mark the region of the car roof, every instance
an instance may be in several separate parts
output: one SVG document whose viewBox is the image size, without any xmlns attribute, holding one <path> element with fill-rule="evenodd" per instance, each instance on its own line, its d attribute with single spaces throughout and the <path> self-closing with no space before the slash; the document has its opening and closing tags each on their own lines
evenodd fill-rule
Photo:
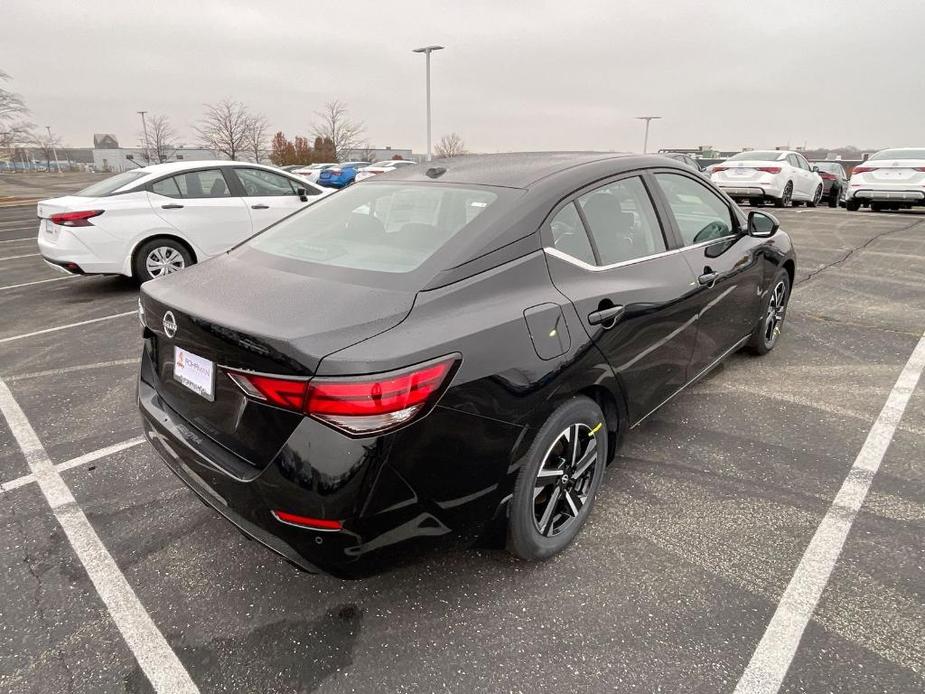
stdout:
<svg viewBox="0 0 925 694">
<path fill-rule="evenodd" d="M 602 163 L 606 169 L 614 174 L 640 167 L 664 165 L 672 160 L 657 156 L 607 152 L 532 152 L 522 153 L 468 155 L 422 163 L 418 166 L 397 167 L 389 176 L 391 183 L 397 180 L 418 181 L 438 181 L 442 183 L 459 183 L 516 188 L 527 188 L 542 179 Z"/>
<path fill-rule="evenodd" d="M 242 161 L 219 160 L 215 159 L 211 160 L 194 160 L 162 163 L 139 168 L 138 171 L 157 176 L 192 169 L 197 169 L 206 166 L 238 166 L 257 167 L 272 170 L 278 168 L 250 162 Z"/>
</svg>

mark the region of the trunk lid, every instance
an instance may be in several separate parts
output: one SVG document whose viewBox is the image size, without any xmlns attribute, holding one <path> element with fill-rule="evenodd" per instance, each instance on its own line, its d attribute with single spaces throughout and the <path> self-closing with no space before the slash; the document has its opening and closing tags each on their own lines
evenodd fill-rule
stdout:
<svg viewBox="0 0 925 694">
<path fill-rule="evenodd" d="M 37 205 L 37 216 L 42 219 L 48 219 L 54 214 L 72 211 L 96 209 L 101 209 L 104 199 L 100 198 L 87 197 L 83 197 L 71 195 L 55 198 L 40 201 Z"/>
<path fill-rule="evenodd" d="M 269 463 L 302 419 L 301 415 L 247 398 L 222 367 L 277 375 L 311 378 L 323 357 L 394 327 L 408 315 L 414 302 L 415 292 L 368 287 L 251 265 L 226 254 L 171 276 L 143 284 L 141 301 L 152 342 L 157 382 L 153 384 L 165 402 L 203 434 L 260 468 Z M 212 363 L 214 398 L 210 401 L 175 379 L 177 349 Z M 164 327 L 164 315 L 170 310 L 177 327 L 171 338 Z"/>
</svg>

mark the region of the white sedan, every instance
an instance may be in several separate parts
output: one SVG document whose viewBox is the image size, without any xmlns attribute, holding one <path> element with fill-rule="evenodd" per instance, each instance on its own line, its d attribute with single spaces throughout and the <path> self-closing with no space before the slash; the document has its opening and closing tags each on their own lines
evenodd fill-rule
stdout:
<svg viewBox="0 0 925 694">
<path fill-rule="evenodd" d="M 323 170 L 339 165 L 335 162 L 333 163 L 316 163 L 292 170 L 293 174 L 298 175 L 314 183 L 318 184 L 318 178 Z"/>
<path fill-rule="evenodd" d="M 357 182 L 376 175 L 393 171 L 404 166 L 416 165 L 416 162 L 407 160 L 384 160 L 370 165 L 359 170 L 356 175 L 355 180 Z"/>
<path fill-rule="evenodd" d="M 823 190 L 823 180 L 800 152 L 776 151 L 745 151 L 731 157 L 723 163 L 710 167 L 710 180 L 738 202 L 745 200 L 759 203 L 771 202 L 778 207 L 787 207 L 804 203 L 814 207 L 820 201 Z"/>
<path fill-rule="evenodd" d="M 201 161 L 159 164 L 120 173 L 92 185 L 73 195 L 40 201 L 36 209 L 40 220 L 38 243 L 41 255 L 50 266 L 71 274 L 120 274 L 144 281 L 173 272 L 223 252 L 247 238 L 331 192 L 278 169 L 243 162 Z"/>
<path fill-rule="evenodd" d="M 872 211 L 892 210 L 925 205 L 925 148 L 897 148 L 879 151 L 852 170 L 846 198 L 846 206 L 848 210 L 855 211 L 862 205 L 869 205 Z"/>
</svg>

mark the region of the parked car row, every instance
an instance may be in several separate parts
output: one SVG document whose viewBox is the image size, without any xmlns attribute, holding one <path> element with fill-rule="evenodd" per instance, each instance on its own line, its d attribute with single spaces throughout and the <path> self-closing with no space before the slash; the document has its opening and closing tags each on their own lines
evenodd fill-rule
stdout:
<svg viewBox="0 0 925 694">
<path fill-rule="evenodd" d="M 867 206 L 873 211 L 899 210 L 925 205 L 925 148 L 897 148 L 879 151 L 852 170 L 850 176 L 841 161 L 807 161 L 801 152 L 780 150 L 741 152 L 720 163 L 702 169 L 697 161 L 682 153 L 665 155 L 703 171 L 713 182 L 738 202 L 749 202 L 757 205 L 772 204 L 779 208 L 804 204 L 815 206 L 824 201 L 831 207 L 844 206 L 851 212 Z"/>
<path fill-rule="evenodd" d="M 403 160 L 387 160 L 374 163 L 359 161 L 350 161 L 342 163 L 321 163 L 299 168 L 295 168 L 292 172 L 320 185 L 331 188 L 342 188 L 375 175 L 392 171 L 403 166 L 411 166 L 417 163 L 413 161 Z"/>
</svg>

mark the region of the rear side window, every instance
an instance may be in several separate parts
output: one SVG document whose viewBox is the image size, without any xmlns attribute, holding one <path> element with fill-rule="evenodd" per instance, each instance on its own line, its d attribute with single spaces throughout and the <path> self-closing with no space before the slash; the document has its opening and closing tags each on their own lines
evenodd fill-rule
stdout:
<svg viewBox="0 0 925 694">
<path fill-rule="evenodd" d="M 591 265 L 595 264 L 595 258 L 586 232 L 574 203 L 570 203 L 559 211 L 551 221 L 550 226 L 554 248 L 572 257 L 585 262 Z"/>
<path fill-rule="evenodd" d="M 339 267 L 393 273 L 412 272 L 497 200 L 497 194 L 489 190 L 434 184 L 364 184 L 347 188 L 321 200 L 299 213 L 268 229 L 246 243 L 250 247 L 280 257 Z"/>
<path fill-rule="evenodd" d="M 732 213 L 726 203 L 707 187 L 697 181 L 682 175 L 666 173 L 656 173 L 655 177 L 665 195 L 685 245 L 691 245 L 727 236 L 733 233 Z"/>
<path fill-rule="evenodd" d="M 295 195 L 296 191 L 291 179 L 274 173 L 257 169 L 237 168 L 233 171 L 243 186 L 246 196 L 256 197 L 261 196 L 278 196 Z"/>
<path fill-rule="evenodd" d="M 602 265 L 609 265 L 657 254 L 666 250 L 666 245 L 659 221 L 644 185 L 639 177 L 630 177 L 595 190 L 579 198 L 578 202 L 596 246 Z"/>
<path fill-rule="evenodd" d="M 218 168 L 212 170 L 196 171 L 177 175 L 154 183 L 151 187 L 151 192 L 170 197 L 189 199 L 194 198 L 213 198 L 230 197 L 231 195 L 222 173 Z"/>
</svg>

